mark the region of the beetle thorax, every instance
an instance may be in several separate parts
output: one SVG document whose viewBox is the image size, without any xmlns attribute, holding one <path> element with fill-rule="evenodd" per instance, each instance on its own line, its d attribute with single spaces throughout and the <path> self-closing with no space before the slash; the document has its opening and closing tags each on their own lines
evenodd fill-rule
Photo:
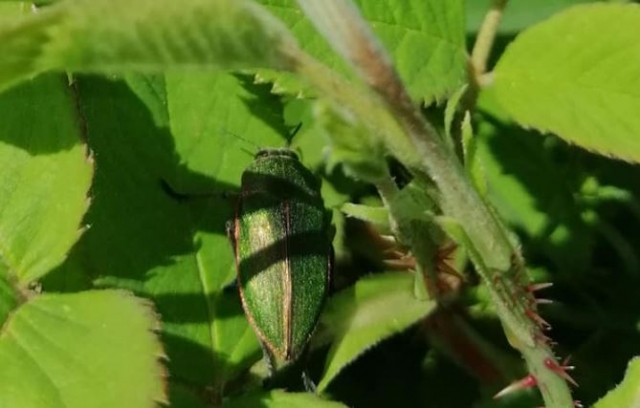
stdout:
<svg viewBox="0 0 640 408">
<path fill-rule="evenodd" d="M 302 199 L 306 196 L 310 199 L 320 199 L 318 181 L 308 169 L 303 166 L 294 152 L 287 149 L 266 149 L 260 151 L 253 162 L 247 168 L 242 176 L 242 194 L 249 194 L 263 192 L 283 198 L 298 197 Z"/>
</svg>

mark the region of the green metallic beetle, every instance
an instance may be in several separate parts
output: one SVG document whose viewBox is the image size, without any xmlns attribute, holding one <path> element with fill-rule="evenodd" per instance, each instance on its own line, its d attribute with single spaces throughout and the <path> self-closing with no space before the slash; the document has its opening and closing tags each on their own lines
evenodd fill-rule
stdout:
<svg viewBox="0 0 640 408">
<path fill-rule="evenodd" d="M 253 162 L 247 167 L 242 176 L 241 188 L 234 219 L 227 224 L 227 230 L 235 257 L 238 285 L 243 307 L 250 324 L 266 350 L 271 364 L 289 363 L 301 355 L 314 330 L 328 294 L 332 265 L 332 249 L 329 236 L 330 219 L 324 207 L 320 192 L 320 181 L 300 162 L 296 154 L 288 149 L 263 149 L 256 154 Z"/>
</svg>

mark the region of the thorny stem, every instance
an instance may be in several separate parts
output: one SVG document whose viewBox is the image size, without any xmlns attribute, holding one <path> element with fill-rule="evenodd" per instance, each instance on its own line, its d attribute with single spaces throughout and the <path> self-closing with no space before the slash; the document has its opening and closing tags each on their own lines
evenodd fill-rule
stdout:
<svg viewBox="0 0 640 408">
<path fill-rule="evenodd" d="M 441 210 L 461 226 L 469 244 L 468 251 L 473 251 L 476 256 L 472 258 L 485 283 L 492 293 L 492 298 L 510 343 L 522 353 L 531 374 L 535 375 L 541 392 L 548 408 L 568 408 L 573 406 L 571 393 L 565 380 L 545 366 L 545 361 L 555 361 L 555 357 L 534 318 L 538 317 L 533 298 L 521 292 L 526 283 L 520 281 L 524 266 L 517 264 L 518 253 L 508 239 L 508 233 L 493 214 L 472 184 L 455 154 L 449 149 L 413 103 L 398 76 L 390 59 L 352 3 L 346 0 L 298 0 L 304 11 L 336 50 L 349 62 L 362 79 L 377 95 L 362 96 L 362 91 L 334 75 L 319 77 L 320 73 L 328 73 L 318 63 L 298 55 L 291 55 L 297 64 L 295 70 L 316 85 L 328 97 L 365 120 L 373 122 L 376 129 L 374 133 L 383 135 L 389 149 L 418 176 L 427 175 L 439 189 Z M 478 57 L 485 64 L 492 40 L 479 48 Z M 495 23 L 492 29 L 487 28 L 483 37 L 490 38 L 495 37 Z M 497 1 L 499 11 L 507 1 Z M 374 117 L 368 107 L 376 110 Z M 403 161 L 401 157 L 409 158 L 409 162 Z M 399 133 L 394 125 L 401 127 Z"/>
</svg>

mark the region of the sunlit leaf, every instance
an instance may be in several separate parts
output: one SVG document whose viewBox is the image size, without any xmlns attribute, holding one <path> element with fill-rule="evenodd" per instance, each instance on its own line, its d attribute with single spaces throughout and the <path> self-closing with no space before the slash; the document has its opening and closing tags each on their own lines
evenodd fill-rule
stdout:
<svg viewBox="0 0 640 408">
<path fill-rule="evenodd" d="M 406 329 L 434 309 L 436 302 L 417 300 L 414 295 L 414 276 L 410 274 L 394 273 L 387 273 L 380 275 L 374 275 L 360 280 L 354 286 L 344 290 L 332 298 L 326 308 L 321 320 L 331 331 L 335 337 L 327 358 L 324 375 L 318 386 L 318 390 L 324 390 L 343 368 L 368 349 L 383 340 Z"/>
<path fill-rule="evenodd" d="M 640 162 L 640 117 L 636 114 L 640 105 L 640 44 L 637 40 L 637 28 L 640 24 L 640 4 L 593 4 L 574 7 L 522 32 L 508 48 L 495 68 L 495 87 L 498 100 L 520 125 L 533 127 L 543 132 L 552 132 L 569 142 L 604 155 Z"/>
<path fill-rule="evenodd" d="M 158 340 L 152 332 L 158 328 L 158 322 L 148 305 L 126 293 L 114 291 L 95 291 L 76 294 L 42 295 L 21 305 L 2 328 L 0 335 L 0 407 L 56 408 L 90 408 L 117 407 L 146 408 L 166 400 L 164 372 L 160 359 L 164 354 Z"/>
</svg>

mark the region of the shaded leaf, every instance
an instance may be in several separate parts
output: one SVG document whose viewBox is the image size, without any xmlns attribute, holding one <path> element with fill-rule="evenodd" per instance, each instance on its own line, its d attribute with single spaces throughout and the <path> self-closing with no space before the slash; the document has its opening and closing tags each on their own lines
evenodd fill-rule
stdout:
<svg viewBox="0 0 640 408">
<path fill-rule="evenodd" d="M 509 46 L 495 69 L 495 87 L 498 100 L 520 125 L 533 127 L 544 132 L 552 132 L 570 142 L 592 151 L 632 161 L 640 161 L 640 118 L 636 113 L 640 104 L 640 44 L 637 40 L 637 28 L 640 23 L 640 4 L 594 4 L 574 7 L 525 31 Z M 615 29 L 601 29 L 609 26 L 615 21 Z"/>
<path fill-rule="evenodd" d="M 0 95 L 0 110 L 2 117 L 0 124 L 0 161 L 3 165 L 0 175 L 0 270 L 7 271 L 24 283 L 40 278 L 63 261 L 67 253 L 79 237 L 81 220 L 88 206 L 87 196 L 93 173 L 92 162 L 87 158 L 86 146 L 81 142 L 83 122 L 75 105 L 73 91 L 62 76 L 45 76 Z"/>
<path fill-rule="evenodd" d="M 482 165 L 488 186 L 488 198 L 498 211 L 501 217 L 525 239 L 524 244 L 530 254 L 535 248 L 543 249 L 550 257 L 559 271 L 586 271 L 591 266 L 591 255 L 595 242 L 594 232 L 581 217 L 581 212 L 576 210 L 580 204 L 576 199 L 580 186 L 580 171 L 570 157 L 562 154 L 567 146 L 554 146 L 553 139 L 542 137 L 516 126 L 496 101 L 494 92 L 490 89 L 483 92 L 478 102 L 479 109 L 482 114 L 478 123 L 477 134 L 477 155 Z"/>
<path fill-rule="evenodd" d="M 339 208 L 347 217 L 352 217 L 389 229 L 389 210 L 384 207 L 374 207 L 351 203 L 347 202 Z"/>
<path fill-rule="evenodd" d="M 164 385 L 164 371 L 159 359 L 164 355 L 160 344 L 151 331 L 158 329 L 158 321 L 147 304 L 123 292 L 111 291 L 94 291 L 75 294 L 42 295 L 21 305 L 4 326 L 0 338 L 0 407 L 57 408 L 128 407 L 145 408 L 166 400 Z"/>
<path fill-rule="evenodd" d="M 391 273 L 372 275 L 359 281 L 354 286 L 340 292 L 330 300 L 321 319 L 322 323 L 331 330 L 335 338 L 328 355 L 323 377 L 318 386 L 319 391 L 324 390 L 343 368 L 368 349 L 386 338 L 404 330 L 425 316 L 436 307 L 434 301 L 419 301 L 414 295 L 414 278 L 413 274 Z"/>
<path fill-rule="evenodd" d="M 174 384 L 170 384 L 169 393 L 169 397 L 170 407 L 175 408 L 208 408 L 204 401 L 202 401 L 201 396 L 197 395 L 193 392 L 184 387 Z"/>
</svg>

